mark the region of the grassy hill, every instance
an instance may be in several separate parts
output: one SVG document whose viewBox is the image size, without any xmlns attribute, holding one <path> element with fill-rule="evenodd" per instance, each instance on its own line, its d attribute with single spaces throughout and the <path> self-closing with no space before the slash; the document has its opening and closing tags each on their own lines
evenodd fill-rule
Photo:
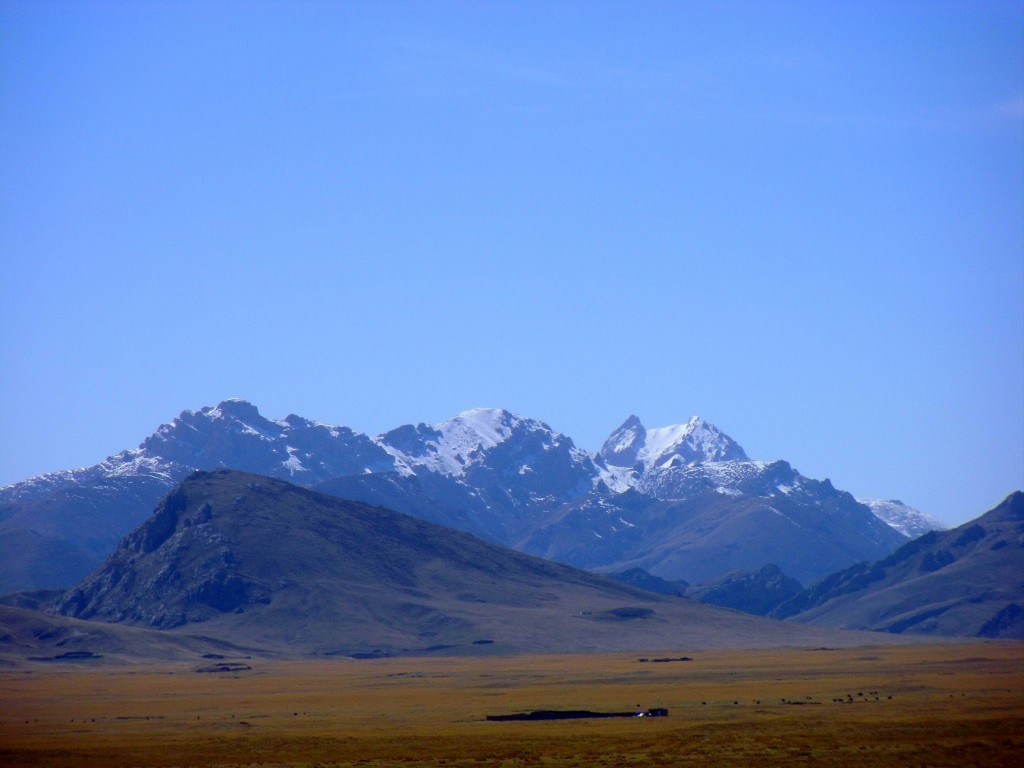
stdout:
<svg viewBox="0 0 1024 768">
<path fill-rule="evenodd" d="M 862 563 L 828 577 L 788 601 L 774 615 L 814 625 L 903 633 L 1024 639 L 1024 493 L 1014 492 L 993 510 L 953 530 L 929 533 L 901 547 L 890 556 L 872 564 Z"/>
<path fill-rule="evenodd" d="M 367 656 L 412 653 L 488 654 L 712 647 L 722 648 L 866 642 L 863 636 L 839 637 L 836 632 L 764 619 L 634 589 L 605 578 L 491 545 L 477 538 L 384 509 L 330 497 L 269 478 L 226 470 L 194 473 L 162 501 L 150 519 L 128 537 L 102 567 L 57 602 L 57 612 L 69 617 L 196 635 L 270 653 Z"/>
</svg>

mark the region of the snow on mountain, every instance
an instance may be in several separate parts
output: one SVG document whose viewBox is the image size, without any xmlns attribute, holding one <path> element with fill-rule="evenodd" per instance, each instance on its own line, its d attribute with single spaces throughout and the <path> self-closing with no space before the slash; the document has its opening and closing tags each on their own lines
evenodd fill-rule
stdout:
<svg viewBox="0 0 1024 768">
<path fill-rule="evenodd" d="M 188 473 L 189 469 L 158 457 L 148 456 L 141 448 L 120 452 L 91 467 L 58 471 L 37 476 L 0 489 L 0 507 L 29 502 L 52 494 L 72 492 L 81 486 L 100 487 L 108 486 L 122 478 L 148 478 L 170 489 Z"/>
<path fill-rule="evenodd" d="M 764 471 L 764 462 L 751 462 L 742 448 L 731 438 L 713 425 L 696 416 L 684 424 L 652 429 L 645 428 L 636 416 L 632 415 L 608 437 L 596 457 L 601 480 L 610 492 L 620 493 L 631 487 L 651 497 L 663 499 L 687 498 L 705 490 L 720 488 L 723 493 L 729 493 L 744 479 Z"/>
<path fill-rule="evenodd" d="M 768 496 L 773 495 L 780 485 L 790 490 L 801 487 L 801 476 L 786 465 L 784 475 L 775 479 L 781 482 L 757 483 L 764 478 L 767 470 L 774 466 L 767 462 L 754 460 L 733 460 L 692 465 L 671 462 L 659 467 L 652 468 L 635 479 L 634 488 L 647 495 L 664 500 L 675 500 L 691 498 L 710 489 L 725 496 L 755 490 L 749 486 L 758 484 L 759 495 Z"/>
<path fill-rule="evenodd" d="M 503 409 L 476 408 L 459 414 L 451 419 L 431 427 L 423 424 L 403 426 L 377 437 L 376 442 L 395 459 L 398 464 L 406 469 L 418 466 L 449 476 L 463 476 L 470 465 L 480 462 L 487 452 L 509 439 L 518 428 L 524 428 L 528 431 L 539 429 L 550 430 L 546 425 L 514 415 Z"/>
<path fill-rule="evenodd" d="M 729 571 L 756 570 L 772 563 L 790 575 L 804 580 L 817 578 L 850 562 L 884 556 L 902 541 L 902 535 L 845 492 L 835 489 L 829 481 L 806 478 L 785 461 L 752 461 L 735 441 L 697 416 L 680 425 L 647 430 L 636 416 L 630 416 L 605 442 L 595 460 L 600 476 L 594 492 L 579 502 L 566 505 L 551 522 L 534 530 L 520 545 L 528 552 L 585 568 L 614 569 L 638 567 L 663 578 L 703 581 Z"/>
<path fill-rule="evenodd" d="M 610 466 L 632 468 L 636 463 L 639 451 L 643 446 L 646 440 L 646 430 L 636 415 L 630 415 L 621 426 L 611 433 L 599 452 L 599 456 Z"/>
<path fill-rule="evenodd" d="M 652 429 L 645 429 L 637 416 L 630 416 L 606 441 L 599 453 L 606 464 L 619 467 L 631 467 L 640 472 L 668 467 L 688 465 L 693 466 L 711 462 L 734 461 L 744 461 L 748 458 L 742 448 L 733 440 L 713 425 L 695 416 L 685 424 Z"/>
<path fill-rule="evenodd" d="M 909 538 L 914 539 L 932 530 L 940 531 L 947 530 L 947 526 L 943 525 L 939 520 L 898 500 L 884 500 L 857 498 L 858 502 L 868 507 L 878 518 Z"/>
<path fill-rule="evenodd" d="M 575 446 L 570 438 L 554 431 L 545 423 L 513 414 L 503 409 L 478 408 L 461 413 L 451 419 L 432 426 L 424 424 L 402 426 L 376 438 L 376 442 L 392 456 L 399 472 L 425 480 L 430 473 L 448 478 L 464 489 L 463 499 L 471 499 L 473 523 L 469 531 L 508 544 L 525 527 L 566 501 L 582 497 L 593 489 L 600 474 L 590 455 Z"/>
<path fill-rule="evenodd" d="M 662 578 L 701 582 L 732 571 L 755 571 L 771 563 L 805 583 L 858 561 L 882 557 L 905 540 L 902 535 L 877 517 L 850 494 L 834 488 L 829 481 L 806 478 L 784 461 L 732 460 L 689 465 L 677 461 L 646 469 L 642 463 L 618 480 L 628 480 L 628 489 L 616 493 L 596 491 L 580 502 L 568 505 L 548 524 L 538 528 L 519 544 L 524 551 L 579 567 L 611 571 L 637 567 Z"/>
<path fill-rule="evenodd" d="M 343 475 L 395 471 L 394 458 L 367 436 L 347 428 L 322 424 L 293 415 L 279 421 L 264 418 L 255 406 L 242 400 L 226 400 L 214 407 L 207 407 L 197 411 L 186 410 L 169 424 L 164 424 L 139 447 L 143 455 L 173 462 L 196 469 L 210 470 L 225 467 L 276 477 L 303 485 L 310 485 Z"/>
</svg>

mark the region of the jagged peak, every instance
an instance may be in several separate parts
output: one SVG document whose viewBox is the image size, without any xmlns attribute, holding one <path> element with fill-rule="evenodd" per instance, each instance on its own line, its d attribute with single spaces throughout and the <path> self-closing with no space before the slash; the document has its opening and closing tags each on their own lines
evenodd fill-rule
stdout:
<svg viewBox="0 0 1024 768">
<path fill-rule="evenodd" d="M 288 423 L 281 421 L 273 421 L 263 416 L 255 405 L 243 399 L 231 398 L 222 401 L 215 406 L 205 406 L 198 411 L 186 410 L 170 423 L 161 425 L 153 436 L 145 441 L 141 447 L 146 448 L 154 437 L 168 438 L 193 428 L 235 431 L 258 435 L 264 439 L 275 440 L 280 438 L 284 430 L 290 428 Z"/>
<path fill-rule="evenodd" d="M 486 408 L 482 407 L 471 409 L 461 412 L 450 419 L 434 426 L 440 431 L 445 431 L 445 427 L 463 426 L 487 437 L 494 436 L 495 442 L 499 442 L 498 437 L 507 437 L 508 433 L 516 423 L 529 420 L 517 416 L 502 408 Z"/>
<path fill-rule="evenodd" d="M 377 438 L 377 442 L 401 463 L 410 468 L 420 464 L 448 475 L 461 475 L 471 466 L 480 462 L 493 449 L 519 436 L 541 433 L 549 436 L 552 443 L 560 445 L 567 444 L 575 450 L 570 439 L 553 431 L 548 425 L 540 421 L 515 414 L 503 408 L 486 408 L 482 407 L 464 411 L 445 421 L 431 425 L 420 424 L 415 427 L 408 425 L 394 429 Z"/>
<path fill-rule="evenodd" d="M 609 464 L 622 467 L 630 467 L 642 464 L 644 469 L 667 467 L 680 462 L 687 465 L 702 464 L 708 462 L 739 460 L 749 460 L 742 448 L 727 435 L 712 424 L 697 416 L 690 418 L 686 423 L 651 429 L 645 429 L 637 416 L 631 416 L 608 437 L 600 452 L 601 457 Z"/>
<path fill-rule="evenodd" d="M 208 407 L 201 409 L 200 413 L 212 418 L 228 417 L 232 417 L 240 419 L 253 418 L 263 419 L 257 407 L 248 401 L 238 398 L 229 398 L 222 401 L 212 408 Z"/>
<path fill-rule="evenodd" d="M 646 441 L 647 430 L 636 415 L 630 415 L 619 427 L 612 432 L 602 446 L 598 454 L 608 465 L 620 467 L 631 467 L 635 464 L 639 452 Z"/>
<path fill-rule="evenodd" d="M 644 429 L 643 425 L 639 417 L 632 413 L 620 426 L 615 432 L 619 431 L 635 429 Z"/>
<path fill-rule="evenodd" d="M 538 431 L 556 434 L 549 425 L 541 421 L 516 414 L 502 408 L 474 408 L 460 413 L 446 421 L 433 425 L 432 429 L 441 435 L 443 439 L 450 439 L 458 435 L 478 442 L 484 447 L 489 448 L 507 440 L 517 431 Z"/>
<path fill-rule="evenodd" d="M 317 423 L 295 414 L 289 414 L 281 423 L 286 424 L 294 429 L 299 428 L 305 428 L 317 426 Z M 329 428 L 329 425 L 322 425 Z"/>
</svg>

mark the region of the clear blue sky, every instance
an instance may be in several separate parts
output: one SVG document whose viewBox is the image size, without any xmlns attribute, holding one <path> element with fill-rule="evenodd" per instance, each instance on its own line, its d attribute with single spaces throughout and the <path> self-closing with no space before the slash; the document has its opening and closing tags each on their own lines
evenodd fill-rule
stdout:
<svg viewBox="0 0 1024 768">
<path fill-rule="evenodd" d="M 498 406 L 545 421 L 592 451 L 631 412 L 654 428 L 700 415 L 730 434 L 756 459 L 788 459 L 799 471 L 861 496 L 898 498 L 954 524 L 975 516 L 1024 485 L 1024 2 L 59 2 L 0 2 L 0 485 L 48 471 L 91 465 L 141 440 L 181 411 L 243 396 L 273 419 L 292 413 L 374 434 L 407 422 L 438 422 L 470 407 Z"/>
</svg>

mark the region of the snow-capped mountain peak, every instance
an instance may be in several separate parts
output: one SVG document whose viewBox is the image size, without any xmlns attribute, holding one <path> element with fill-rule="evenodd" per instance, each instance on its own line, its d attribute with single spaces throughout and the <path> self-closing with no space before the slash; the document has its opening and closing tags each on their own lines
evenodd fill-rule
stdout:
<svg viewBox="0 0 1024 768">
<path fill-rule="evenodd" d="M 615 467 L 631 467 L 635 465 L 640 450 L 646 442 L 647 431 L 636 415 L 630 415 L 606 440 L 599 452 L 599 456 L 609 465 Z"/>
<path fill-rule="evenodd" d="M 696 416 L 692 417 L 688 423 L 647 430 L 636 416 L 630 416 L 620 427 L 611 434 L 602 447 L 600 455 L 608 465 L 620 467 L 634 467 L 642 471 L 680 465 L 689 466 L 722 461 L 747 461 L 748 457 L 739 445 L 713 425 Z"/>
<path fill-rule="evenodd" d="M 497 408 L 477 408 L 462 412 L 448 420 L 431 426 L 423 424 L 402 426 L 375 439 L 402 466 L 411 468 L 420 465 L 449 476 L 462 476 L 469 466 L 481 463 L 488 453 L 519 434 L 541 433 L 554 434 L 546 424 L 513 414 L 506 410 Z"/>
<path fill-rule="evenodd" d="M 471 450 L 478 448 L 492 448 L 510 437 L 515 427 L 527 420 L 516 416 L 503 409 L 479 408 L 465 411 L 447 421 L 441 423 L 435 427 L 444 437 L 444 442 L 455 448 L 467 448 Z"/>
<path fill-rule="evenodd" d="M 857 498 L 858 502 L 867 506 L 878 518 L 909 538 L 916 538 L 932 530 L 942 531 L 948 528 L 937 519 L 898 500 L 882 500 L 862 498 Z"/>
</svg>

